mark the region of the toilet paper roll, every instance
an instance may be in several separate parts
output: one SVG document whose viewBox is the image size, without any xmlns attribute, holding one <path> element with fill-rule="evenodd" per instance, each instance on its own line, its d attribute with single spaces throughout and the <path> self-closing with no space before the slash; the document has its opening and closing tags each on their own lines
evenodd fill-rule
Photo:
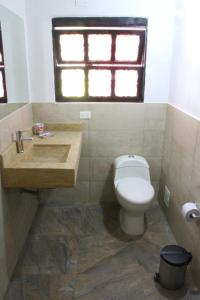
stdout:
<svg viewBox="0 0 200 300">
<path fill-rule="evenodd" d="M 194 220 L 196 219 L 192 218 L 192 214 L 197 215 L 195 216 L 200 216 L 200 212 L 196 204 L 192 202 L 189 202 L 185 203 L 182 207 L 182 208 L 181 212 L 183 216 L 187 221 L 191 222 L 192 221 L 196 221 Z"/>
</svg>

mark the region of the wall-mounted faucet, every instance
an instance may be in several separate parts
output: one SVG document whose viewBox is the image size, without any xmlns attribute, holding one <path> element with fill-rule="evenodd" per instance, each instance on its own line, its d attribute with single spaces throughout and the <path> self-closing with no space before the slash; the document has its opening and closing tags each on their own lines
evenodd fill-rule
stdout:
<svg viewBox="0 0 200 300">
<path fill-rule="evenodd" d="M 17 130 L 16 133 L 16 141 L 17 153 L 23 153 L 24 151 L 23 141 L 26 140 L 31 140 L 29 141 L 33 140 L 33 137 L 23 137 L 23 132 L 25 132 L 21 130 Z"/>
</svg>

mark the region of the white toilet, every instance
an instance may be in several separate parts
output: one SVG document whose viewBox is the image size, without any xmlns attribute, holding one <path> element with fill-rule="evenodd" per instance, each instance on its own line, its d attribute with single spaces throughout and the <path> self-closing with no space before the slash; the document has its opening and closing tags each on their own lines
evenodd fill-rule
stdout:
<svg viewBox="0 0 200 300">
<path fill-rule="evenodd" d="M 122 229 L 124 232 L 130 235 L 141 235 L 144 231 L 144 214 L 151 205 L 155 192 L 150 180 L 149 166 L 147 161 L 143 157 L 135 155 L 123 155 L 115 159 L 114 164 L 114 182 L 115 192 L 118 200 L 121 206 L 120 215 L 120 221 Z"/>
</svg>

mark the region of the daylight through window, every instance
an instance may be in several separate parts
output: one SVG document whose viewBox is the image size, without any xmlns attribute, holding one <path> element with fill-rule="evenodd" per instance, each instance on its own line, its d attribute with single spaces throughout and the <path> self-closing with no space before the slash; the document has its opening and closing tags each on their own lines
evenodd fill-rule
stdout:
<svg viewBox="0 0 200 300">
<path fill-rule="evenodd" d="M 147 27 L 147 20 L 142 18 L 57 18 L 52 20 L 53 30 L 54 52 L 55 81 L 56 101 L 126 101 L 143 102 L 144 86 L 145 58 Z"/>
</svg>

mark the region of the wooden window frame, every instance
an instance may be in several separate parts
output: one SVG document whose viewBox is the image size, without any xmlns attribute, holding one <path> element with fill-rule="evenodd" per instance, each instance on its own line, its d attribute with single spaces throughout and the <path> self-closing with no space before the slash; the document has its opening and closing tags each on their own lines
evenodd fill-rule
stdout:
<svg viewBox="0 0 200 300">
<path fill-rule="evenodd" d="M 3 46 L 2 33 L 1 28 L 1 24 L 0 26 L 0 51 L 2 55 L 2 63 L 0 63 L 0 71 L 2 74 L 3 81 L 4 97 L 0 97 L 0 103 L 7 103 L 7 94 L 6 85 L 5 70 L 4 57 Z"/>
<path fill-rule="evenodd" d="M 147 25 L 148 23 L 146 18 L 117 18 L 56 18 L 52 19 L 53 52 L 54 56 L 55 95 L 57 102 L 127 102 L 143 102 L 144 98 L 145 74 L 146 49 L 147 33 Z M 77 66 L 84 61 L 63 61 L 61 55 L 59 38 L 61 34 L 67 34 L 81 33 L 84 37 L 84 49 L 85 55 L 84 62 L 85 66 L 83 67 Z M 61 71 L 67 69 L 73 69 L 83 69 L 85 72 L 85 95 L 82 97 L 66 97 L 62 95 L 61 88 Z M 111 59 L 110 61 L 89 61 L 88 56 L 88 50 L 87 35 L 92 33 L 95 34 L 110 34 L 112 38 Z M 92 69 L 96 69 L 101 70 L 105 69 L 110 70 L 112 75 L 111 86 L 111 97 L 106 97 L 102 96 L 98 97 L 88 96 L 88 70 Z M 140 36 L 139 52 L 137 61 L 115 61 L 116 34 L 131 34 Z M 114 95 L 115 79 L 115 70 L 138 70 L 138 93 L 136 97 L 120 97 Z M 89 28 L 92 27 L 98 28 L 96 30 Z M 123 30 L 119 29 L 123 26 Z M 104 66 L 108 64 L 111 66 Z"/>
</svg>

